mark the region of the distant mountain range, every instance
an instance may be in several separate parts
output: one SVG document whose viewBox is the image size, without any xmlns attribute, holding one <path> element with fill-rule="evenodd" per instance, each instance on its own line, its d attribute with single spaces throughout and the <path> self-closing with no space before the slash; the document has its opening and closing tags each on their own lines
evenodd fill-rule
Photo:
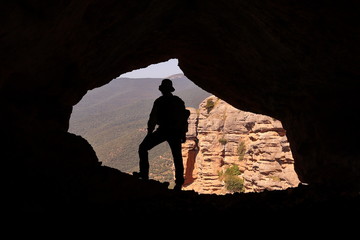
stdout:
<svg viewBox="0 0 360 240">
<path fill-rule="evenodd" d="M 145 137 L 148 117 L 155 99 L 161 95 L 157 87 L 161 84 L 162 78 L 117 78 L 106 85 L 88 92 L 78 104 L 74 106 L 70 121 L 70 125 L 69 132 L 82 136 L 92 145 L 99 159 L 104 165 L 119 169 L 124 172 L 138 171 L 138 147 L 144 137 Z M 165 143 L 153 148 L 149 155 L 151 167 L 150 174 L 156 179 L 162 181 L 169 181 L 173 178 L 172 165 L 172 160 L 169 147 Z M 182 74 L 178 74 L 167 77 L 172 79 L 175 90 L 174 94 L 182 98 L 187 106 L 197 108 L 201 102 L 211 94 L 203 90 L 197 86 Z"/>
</svg>

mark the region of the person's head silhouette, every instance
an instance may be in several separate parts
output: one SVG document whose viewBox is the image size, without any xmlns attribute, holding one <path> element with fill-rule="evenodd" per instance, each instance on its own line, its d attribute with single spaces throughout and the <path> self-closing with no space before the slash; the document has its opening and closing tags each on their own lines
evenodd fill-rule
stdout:
<svg viewBox="0 0 360 240">
<path fill-rule="evenodd" d="M 175 90 L 173 86 L 172 81 L 169 79 L 163 79 L 161 85 L 159 86 L 159 90 L 163 93 L 167 93 L 174 92 Z"/>
</svg>

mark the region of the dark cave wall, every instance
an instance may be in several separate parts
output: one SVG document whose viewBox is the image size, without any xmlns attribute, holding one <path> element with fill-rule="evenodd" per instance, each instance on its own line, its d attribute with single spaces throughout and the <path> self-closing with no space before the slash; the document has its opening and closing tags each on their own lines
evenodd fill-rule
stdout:
<svg viewBox="0 0 360 240">
<path fill-rule="evenodd" d="M 311 184 L 326 185 L 343 189 L 359 189 L 360 172 L 359 155 L 356 142 L 359 131 L 355 125 L 356 117 L 359 107 L 357 103 L 357 82 L 359 75 L 359 29 L 357 24 L 359 5 L 358 1 L 249 1 L 117 1 L 113 0 L 103 1 L 94 0 L 80 1 L 24 1 L 1 3 L 3 11 L 1 18 L 1 103 L 2 114 L 1 125 L 6 141 L 4 145 L 4 156 L 12 166 L 10 172 L 21 182 L 23 177 L 41 182 L 45 179 L 55 182 L 68 181 L 76 188 L 76 181 L 82 187 L 87 176 L 93 175 L 99 164 L 89 144 L 66 132 L 72 108 L 90 89 L 104 85 L 122 73 L 172 58 L 178 58 L 180 66 L 188 78 L 201 87 L 241 109 L 272 116 L 282 121 L 292 148 L 295 161 L 295 168 L 301 181 Z M 78 180 L 80 172 L 89 172 L 81 175 L 84 179 Z"/>
</svg>

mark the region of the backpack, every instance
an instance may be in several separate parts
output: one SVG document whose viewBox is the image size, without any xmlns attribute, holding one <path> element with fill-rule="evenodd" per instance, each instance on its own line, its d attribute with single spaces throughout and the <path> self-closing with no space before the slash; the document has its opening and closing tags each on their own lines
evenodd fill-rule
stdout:
<svg viewBox="0 0 360 240">
<path fill-rule="evenodd" d="M 161 98 L 161 101 L 158 101 L 159 107 L 158 124 L 163 127 L 169 129 L 174 129 L 184 135 L 188 130 L 188 119 L 190 115 L 190 110 L 186 109 L 183 100 L 176 96 L 170 96 L 172 97 Z"/>
<path fill-rule="evenodd" d="M 188 131 L 188 119 L 191 113 L 190 110 L 189 110 L 185 108 L 183 114 L 183 126 L 182 130 L 183 128 L 183 133 L 187 133 Z"/>
<path fill-rule="evenodd" d="M 189 117 L 191 112 L 187 109 L 186 108 L 184 102 L 179 98 L 176 96 L 173 97 L 173 98 L 177 104 L 173 104 L 175 117 L 177 119 L 174 119 L 173 123 L 176 129 L 178 129 L 182 134 L 186 134 L 187 131 L 188 133 L 188 124 L 189 126 L 188 119 Z"/>
</svg>

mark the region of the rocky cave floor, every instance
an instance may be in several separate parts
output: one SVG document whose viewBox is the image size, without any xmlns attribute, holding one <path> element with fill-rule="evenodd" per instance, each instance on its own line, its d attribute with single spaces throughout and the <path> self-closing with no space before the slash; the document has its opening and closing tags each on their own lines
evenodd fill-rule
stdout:
<svg viewBox="0 0 360 240">
<path fill-rule="evenodd" d="M 34 214 L 60 215 L 97 216 L 110 217 L 122 216 L 148 219 L 149 218 L 159 217 L 167 219 L 167 217 L 208 216 L 216 217 L 237 216 L 254 216 L 270 214 L 274 216 L 281 216 L 278 214 L 298 214 L 317 216 L 343 216 L 358 217 L 360 212 L 360 194 L 356 192 L 348 192 L 330 191 L 324 188 L 317 187 L 301 184 L 297 187 L 284 190 L 268 191 L 257 193 L 238 193 L 222 195 L 208 194 L 200 194 L 193 191 L 177 191 L 168 188 L 166 184 L 153 180 L 145 181 L 137 179 L 133 176 L 112 168 L 101 166 L 101 176 L 88 192 L 75 200 L 71 197 L 64 197 L 54 196 L 58 200 L 53 201 L 51 197 L 44 196 L 25 203 L 21 203 L 27 213 Z"/>
</svg>

